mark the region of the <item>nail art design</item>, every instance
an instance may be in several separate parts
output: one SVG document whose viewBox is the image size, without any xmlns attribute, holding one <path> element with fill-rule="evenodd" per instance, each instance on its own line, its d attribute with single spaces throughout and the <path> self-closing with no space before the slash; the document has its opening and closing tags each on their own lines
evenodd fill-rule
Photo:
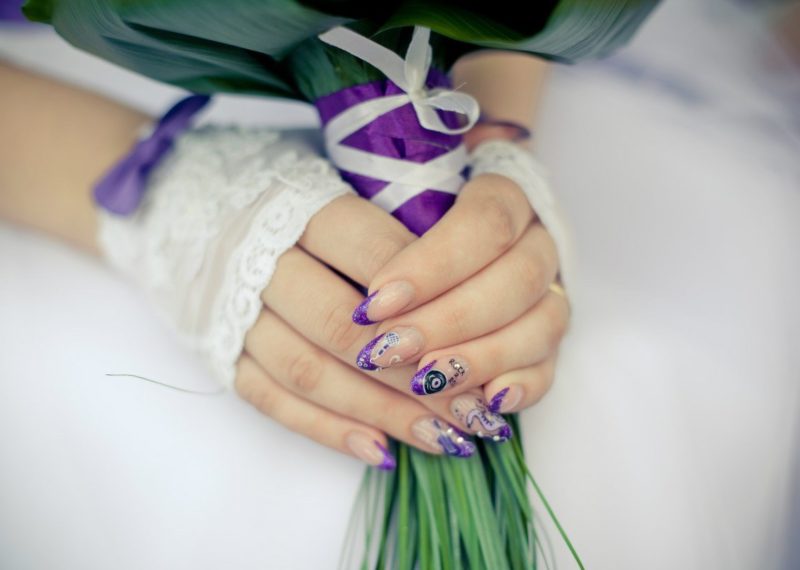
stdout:
<svg viewBox="0 0 800 570">
<path fill-rule="evenodd" d="M 387 352 L 390 348 L 399 344 L 400 340 L 400 336 L 396 332 L 390 331 L 385 334 L 376 353 L 374 354 L 373 358 L 377 359 Z"/>
<path fill-rule="evenodd" d="M 352 317 L 353 322 L 360 325 L 368 325 L 373 324 L 376 322 L 369 319 L 367 315 L 368 307 L 380 290 L 376 290 L 362 301 L 354 311 Z"/>
<path fill-rule="evenodd" d="M 501 407 L 504 399 L 509 392 L 509 388 L 507 387 L 499 392 L 493 396 L 488 405 L 489 410 L 494 413 L 499 413 Z"/>
<path fill-rule="evenodd" d="M 370 435 L 360 431 L 353 431 L 347 435 L 345 441 L 347 446 L 354 455 L 366 463 L 379 469 L 384 470 L 392 470 L 396 468 L 396 461 L 392 454 L 378 441 L 373 439 Z"/>
<path fill-rule="evenodd" d="M 463 458 L 472 456 L 476 450 L 475 445 L 468 436 L 453 426 L 441 421 L 436 418 L 425 418 L 416 422 L 412 427 L 413 433 L 420 439 L 429 445 L 440 448 L 446 454 L 450 456 Z"/>
<path fill-rule="evenodd" d="M 454 399 L 451 405 L 451 412 L 460 419 L 467 429 L 476 431 L 476 436 L 500 443 L 509 440 L 513 435 L 511 428 L 502 416 L 489 408 L 483 398 L 466 395 Z"/>
<path fill-rule="evenodd" d="M 437 393 L 449 387 L 455 386 L 468 372 L 468 368 L 462 359 L 455 357 L 451 357 L 446 360 L 448 365 L 435 368 L 436 360 L 430 362 L 415 374 L 410 383 L 411 391 L 418 395 L 428 395 Z"/>
<path fill-rule="evenodd" d="M 386 471 L 390 471 L 396 469 L 396 460 L 392 454 L 382 445 L 378 441 L 374 441 L 375 446 L 379 449 L 383 456 L 383 460 L 377 467 L 378 469 Z"/>
<path fill-rule="evenodd" d="M 352 317 L 354 323 L 361 325 L 369 325 L 384 319 L 396 313 L 406 307 L 413 301 L 415 292 L 414 286 L 409 282 L 401 280 L 387 283 L 364 299 L 354 311 Z M 368 311 L 372 310 L 373 318 L 368 317 Z"/>
<path fill-rule="evenodd" d="M 398 334 L 390 331 L 376 337 L 361 349 L 356 362 L 358 367 L 367 370 L 378 370 L 382 368 L 374 363 L 373 360 L 386 353 L 389 348 L 400 343 L 400 338 Z"/>
<path fill-rule="evenodd" d="M 421 349 L 423 342 L 422 334 L 412 327 L 402 327 L 377 336 L 361 349 L 356 359 L 356 363 L 359 368 L 366 370 L 379 370 L 402 362 L 418 353 Z"/>
</svg>

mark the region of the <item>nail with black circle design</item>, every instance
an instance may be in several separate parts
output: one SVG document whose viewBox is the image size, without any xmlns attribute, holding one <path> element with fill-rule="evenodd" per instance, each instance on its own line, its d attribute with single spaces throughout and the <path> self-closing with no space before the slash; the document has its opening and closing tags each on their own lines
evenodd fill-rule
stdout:
<svg viewBox="0 0 800 570">
<path fill-rule="evenodd" d="M 465 361 L 462 357 L 455 355 L 433 360 L 417 371 L 410 383 L 411 391 L 418 395 L 428 395 L 438 393 L 444 390 L 449 389 L 464 381 L 469 369 Z"/>
</svg>

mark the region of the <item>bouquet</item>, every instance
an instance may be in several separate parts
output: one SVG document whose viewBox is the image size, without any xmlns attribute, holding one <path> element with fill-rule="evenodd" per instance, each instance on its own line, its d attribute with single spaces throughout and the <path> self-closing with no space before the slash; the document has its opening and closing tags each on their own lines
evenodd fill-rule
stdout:
<svg viewBox="0 0 800 570">
<path fill-rule="evenodd" d="M 229 92 L 298 99 L 315 104 L 323 124 L 328 155 L 348 182 L 363 196 L 390 212 L 420 236 L 451 206 L 464 180 L 467 154 L 460 136 L 478 120 L 479 109 L 473 98 L 450 88 L 447 72 L 459 57 L 475 49 L 490 48 L 523 51 L 561 62 L 605 55 L 626 41 L 655 4 L 655 0 L 548 0 L 530 5 L 508 1 L 388 0 L 378 3 L 350 0 L 29 0 L 23 9 L 28 19 L 49 23 L 71 44 L 147 76 L 203 94 Z M 344 568 L 502 569 L 535 568 L 541 557 L 534 514 L 527 492 L 529 481 L 579 564 L 583 567 L 527 468 L 519 437 L 500 444 L 490 438 L 477 442 L 477 452 L 468 458 L 428 455 L 402 444 L 392 443 L 397 469 L 391 472 L 366 469 L 340 565 Z M 508 417 L 511 428 L 518 432 L 517 417 Z"/>
</svg>

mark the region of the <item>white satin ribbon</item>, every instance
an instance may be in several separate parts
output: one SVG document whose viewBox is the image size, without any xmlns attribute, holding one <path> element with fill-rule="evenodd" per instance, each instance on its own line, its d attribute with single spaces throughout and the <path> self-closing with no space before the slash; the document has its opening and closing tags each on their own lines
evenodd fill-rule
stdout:
<svg viewBox="0 0 800 570">
<path fill-rule="evenodd" d="M 440 88 L 428 91 L 425 87 L 433 53 L 429 44 L 430 29 L 416 26 L 404 60 L 390 50 L 347 28 L 338 27 L 319 35 L 320 40 L 341 49 L 371 64 L 402 89 L 405 93 L 372 99 L 353 106 L 339 114 L 327 124 L 324 131 L 326 148 L 330 158 L 340 169 L 390 183 L 372 198 L 373 202 L 390 212 L 427 189 L 456 194 L 465 181 L 460 173 L 466 165 L 467 154 L 463 144 L 427 163 L 419 163 L 373 154 L 341 144 L 344 139 L 381 116 L 411 102 L 421 126 L 427 129 L 448 134 L 461 134 L 471 129 L 479 118 L 479 103 L 470 95 Z M 444 124 L 438 114 L 436 109 L 459 113 L 467 119 L 462 127 L 451 128 Z"/>
</svg>

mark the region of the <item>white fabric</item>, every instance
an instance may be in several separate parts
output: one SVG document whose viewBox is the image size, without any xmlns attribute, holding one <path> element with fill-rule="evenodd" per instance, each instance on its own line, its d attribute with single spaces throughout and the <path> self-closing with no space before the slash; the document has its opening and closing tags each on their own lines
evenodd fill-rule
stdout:
<svg viewBox="0 0 800 570">
<path fill-rule="evenodd" d="M 539 220 L 551 236 L 555 244 L 559 258 L 561 280 L 567 289 L 573 278 L 574 268 L 570 228 L 562 210 L 548 181 L 546 170 L 534 157 L 530 151 L 513 142 L 501 140 L 487 140 L 476 146 L 470 154 L 470 178 L 485 173 L 492 173 L 502 175 L 512 180 L 523 190 Z"/>
<path fill-rule="evenodd" d="M 554 67 L 536 129 L 536 147 L 574 229 L 580 271 L 570 288 L 570 299 L 579 307 L 561 350 L 555 385 L 542 402 L 522 415 L 522 435 L 530 465 L 589 569 L 797 569 L 780 563 L 786 543 L 797 543 L 787 512 L 797 488 L 800 290 L 800 191 L 798 75 L 780 64 L 756 18 L 713 0 L 664 1 L 631 45 L 607 62 Z M 265 418 L 233 394 L 212 398 L 182 394 L 140 381 L 103 376 L 108 372 L 130 372 L 200 390 L 215 386 L 209 376 L 160 323 L 138 289 L 115 277 L 105 266 L 51 239 L 5 224 L 0 226 L 0 567 L 58 570 L 217 570 L 311 570 L 331 568 L 337 560 L 347 518 L 362 471 L 361 463 L 312 443 Z M 27 32 L 24 37 L 1 30 L 0 51 L 31 67 L 74 80 L 157 113 L 178 96 L 176 92 L 74 51 L 49 33 Z M 309 106 L 241 97 L 220 97 L 208 120 L 237 120 L 247 124 L 314 125 L 314 112 Z M 560 569 L 575 568 L 554 537 Z"/>
<path fill-rule="evenodd" d="M 340 178 L 336 170 L 300 137 L 283 136 L 276 130 L 205 126 L 182 134 L 172 149 L 152 172 L 142 204 L 131 217 L 118 216 L 99 209 L 99 241 L 109 262 L 143 288 L 189 348 L 206 360 L 213 375 L 230 390 L 235 378 L 235 364 L 243 348 L 245 334 L 252 327 L 262 308 L 260 294 L 269 282 L 279 256 L 298 240 L 311 217 L 336 197 L 355 191 Z"/>
</svg>

